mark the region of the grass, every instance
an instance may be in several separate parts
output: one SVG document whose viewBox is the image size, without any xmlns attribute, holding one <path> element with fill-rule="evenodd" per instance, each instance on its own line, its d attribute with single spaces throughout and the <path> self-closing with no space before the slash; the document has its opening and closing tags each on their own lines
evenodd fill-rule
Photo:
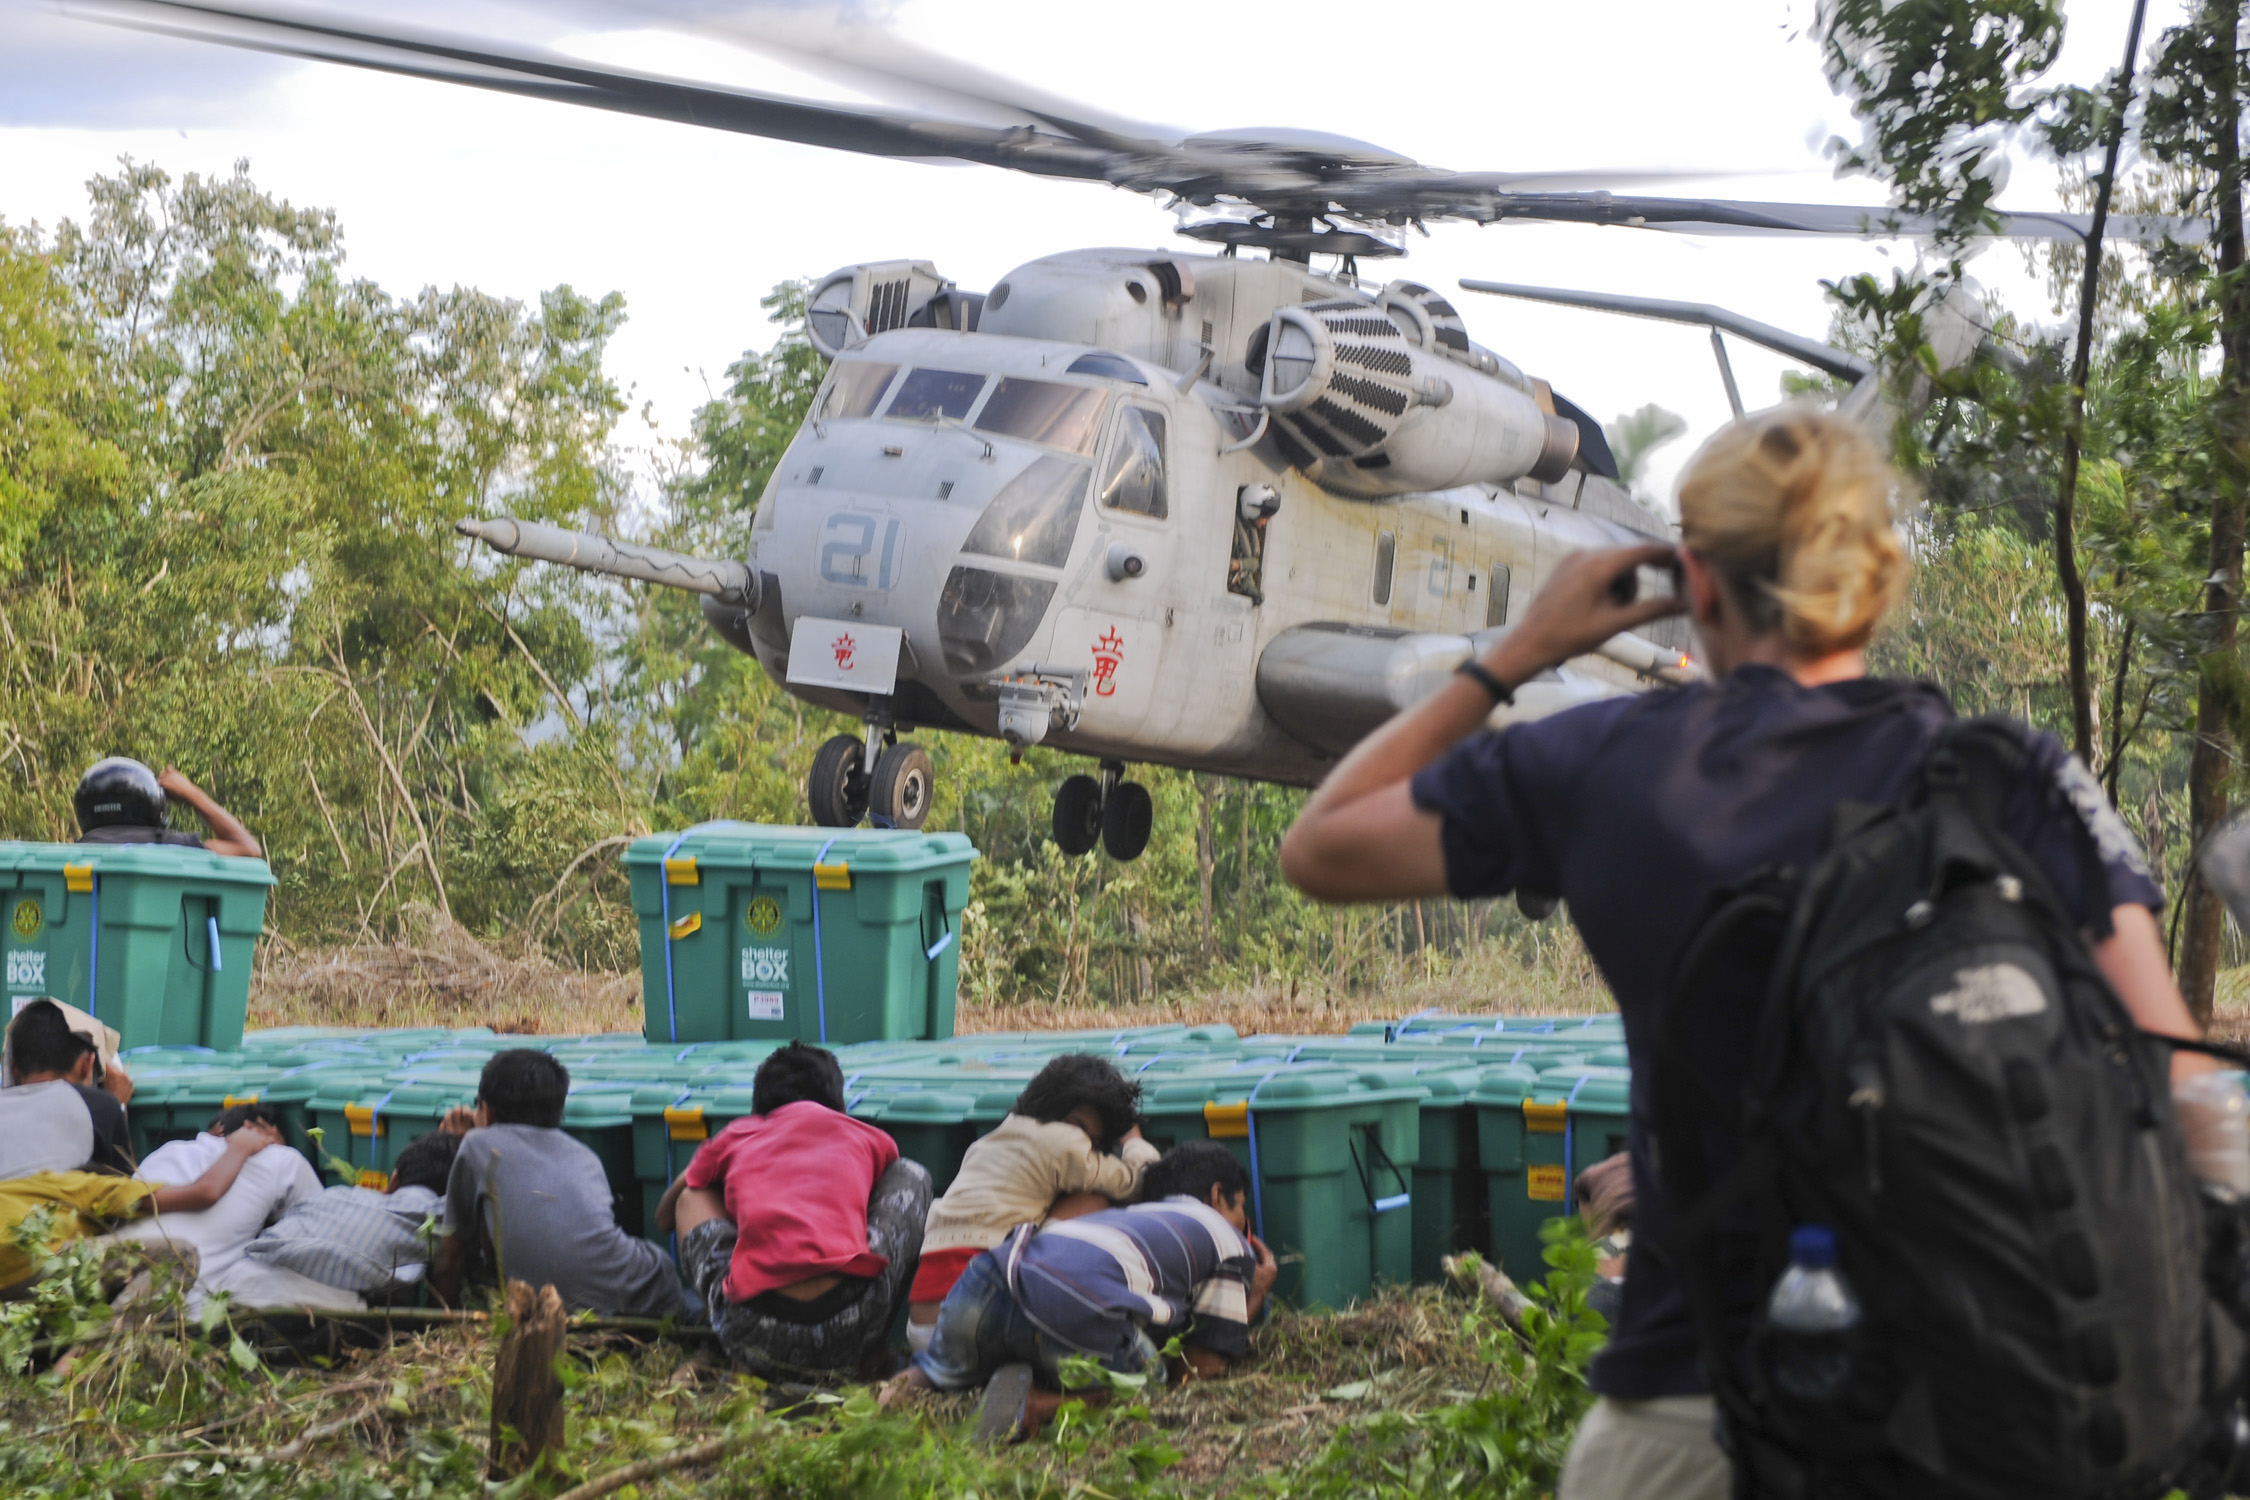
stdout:
<svg viewBox="0 0 2250 1500">
<path fill-rule="evenodd" d="M 1528 1494 L 1515 1481 L 1546 1482 L 1584 1390 L 1565 1343 L 1599 1337 L 1567 1305 L 1544 1335 L 1550 1359 L 1530 1361 L 1478 1302 L 1430 1288 L 1388 1291 L 1342 1314 L 1280 1313 L 1253 1336 L 1252 1355 L 1237 1375 L 1098 1406 L 1072 1406 L 1042 1439 L 997 1453 L 969 1446 L 961 1434 L 972 1398 L 944 1396 L 899 1414 L 878 1413 L 867 1388 L 784 1399 L 726 1368 L 713 1351 L 574 1330 L 561 1363 L 569 1416 L 565 1449 L 550 1466 L 499 1496 L 545 1497 L 621 1466 L 728 1436 L 731 1452 L 618 1493 L 645 1500 L 674 1495 L 1085 1497 L 1311 1496 L 1420 1493 L 1358 1473 L 1371 1455 L 1404 1474 L 1434 1461 L 1475 1494 Z M 400 1337 L 297 1368 L 257 1352 L 259 1325 L 228 1326 L 221 1311 L 192 1324 L 175 1294 L 137 1328 L 104 1321 L 105 1308 L 75 1309 L 84 1343 L 61 1365 L 0 1379 L 0 1491 L 73 1499 L 100 1496 L 461 1500 L 483 1495 L 494 1328 L 462 1324 Z M 1528 1410 L 1541 1413 L 1529 1461 L 1480 1483 L 1474 1452 L 1506 1453 Z M 87 1277 L 91 1253 L 83 1246 L 57 1261 L 59 1279 Z M 1556 1252 L 1592 1260 L 1582 1241 Z M 1465 1412 L 1489 1430 L 1464 1435 Z"/>
<path fill-rule="evenodd" d="M 307 1025 L 378 1028 L 489 1025 L 498 1031 L 537 1035 L 638 1031 L 642 1025 L 639 973 L 593 973 L 560 965 L 537 950 L 503 950 L 425 914 L 405 940 L 316 949 L 269 941 L 254 968 L 248 1025 L 254 1028 Z M 1232 1024 L 1239 1032 L 1340 1033 L 1357 1022 L 1389 1019 L 1431 1008 L 1470 1013 L 1582 1013 L 1615 1008 L 1572 929 L 1558 921 L 1527 951 L 1494 940 L 1455 960 L 1434 952 L 1394 961 L 1378 982 L 1362 990 L 1339 990 L 1298 980 L 1263 980 L 1178 998 L 1125 1006 L 963 998 L 956 1011 L 956 1032 L 1081 1029 L 1167 1023 Z"/>
</svg>

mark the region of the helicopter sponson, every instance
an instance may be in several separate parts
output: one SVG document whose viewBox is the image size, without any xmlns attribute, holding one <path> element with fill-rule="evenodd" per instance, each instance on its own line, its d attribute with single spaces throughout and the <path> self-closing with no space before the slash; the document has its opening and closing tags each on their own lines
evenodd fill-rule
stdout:
<svg viewBox="0 0 2250 1500">
<path fill-rule="evenodd" d="M 1056 836 L 1073 853 L 1100 843 L 1128 859 L 1145 843 L 1146 792 L 1122 777 L 1127 763 L 1148 762 L 1309 785 L 1367 728 L 1440 680 L 1571 551 L 1661 537 L 1667 528 L 1621 487 L 1597 426 L 1506 362 L 1470 342 L 1444 298 L 1406 282 L 1373 293 L 1289 261 L 1096 249 L 1047 257 L 1013 271 L 984 296 L 960 291 L 924 261 L 870 262 L 823 277 L 808 299 L 807 335 L 832 366 L 759 500 L 743 561 L 698 559 L 505 519 L 461 526 L 502 551 L 698 592 L 709 624 L 801 699 L 863 720 L 865 736 L 838 735 L 817 757 L 807 786 L 816 821 L 920 824 L 932 785 L 927 757 L 897 734 L 912 725 L 1092 755 L 1104 776 L 1072 778 L 1057 801 Z M 1681 641 L 1617 641 L 1521 695 L 1525 714 L 1679 675 Z"/>
</svg>

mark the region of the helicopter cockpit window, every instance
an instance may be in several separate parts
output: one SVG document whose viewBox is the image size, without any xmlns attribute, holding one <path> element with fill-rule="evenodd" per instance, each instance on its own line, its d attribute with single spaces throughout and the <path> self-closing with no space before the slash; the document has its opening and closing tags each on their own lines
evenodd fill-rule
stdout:
<svg viewBox="0 0 2250 1500">
<path fill-rule="evenodd" d="M 975 422 L 976 430 L 1019 439 L 1081 455 L 1091 455 L 1107 393 L 1097 388 L 1015 377 L 1002 377 Z"/>
<path fill-rule="evenodd" d="M 844 360 L 837 363 L 834 375 L 818 415 L 822 418 L 835 420 L 865 418 L 872 414 L 899 368 L 896 364 Z"/>
<path fill-rule="evenodd" d="M 1087 466 L 1053 455 L 1042 455 L 995 496 L 964 543 L 963 551 L 1042 566 L 1061 567 L 1068 558 L 1079 524 L 1087 482 Z"/>
<path fill-rule="evenodd" d="M 1090 352 L 1079 357 L 1069 366 L 1066 373 L 1122 380 L 1145 386 L 1148 382 L 1139 369 L 1128 360 L 1115 354 L 1103 352 Z"/>
<path fill-rule="evenodd" d="M 1167 514 L 1164 447 L 1165 421 L 1162 415 L 1135 405 L 1122 408 L 1116 440 L 1100 486 L 1101 503 L 1106 507 L 1161 519 Z"/>
<path fill-rule="evenodd" d="M 1054 580 L 1001 574 L 980 568 L 957 566 L 950 573 L 939 600 L 937 623 L 941 650 L 947 669 L 958 675 L 986 673 L 1008 665 L 1034 635 L 1058 586 Z"/>
<path fill-rule="evenodd" d="M 943 419 L 962 420 L 974 404 L 986 381 L 984 374 L 917 367 L 905 377 L 885 414 L 890 419 L 929 421 Z"/>
</svg>

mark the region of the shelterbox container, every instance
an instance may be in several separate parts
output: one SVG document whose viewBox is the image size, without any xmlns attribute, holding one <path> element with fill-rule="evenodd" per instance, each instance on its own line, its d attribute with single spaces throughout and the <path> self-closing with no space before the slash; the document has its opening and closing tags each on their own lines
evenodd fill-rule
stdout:
<svg viewBox="0 0 2250 1500">
<path fill-rule="evenodd" d="M 1161 1148 L 1196 1139 L 1214 1139 L 1228 1146 L 1251 1173 L 1251 1226 L 1282 1261 L 1276 1295 L 1299 1306 L 1345 1307 L 1382 1284 L 1404 1284 L 1412 1275 L 1412 1175 L 1419 1152 L 1419 1111 L 1424 1092 L 1408 1074 L 1331 1065 L 1250 1064 L 1184 1070 L 1145 1078 L 1144 1133 Z"/>
<path fill-rule="evenodd" d="M 152 845 L 101 845 L 0 842 L 0 942 L 9 1015 L 31 997 L 52 996 L 81 1008 L 118 1031 L 124 1047 L 200 1045 L 231 1053 L 242 1044 L 251 967 L 273 876 L 265 861 L 217 855 L 199 848 Z"/>
<path fill-rule="evenodd" d="M 1476 1092 L 1482 1161 L 1487 1178 L 1494 1254 L 1511 1277 L 1523 1283 L 1544 1279 L 1545 1268 L 1539 1229 L 1548 1220 L 1572 1212 L 1572 1184 L 1583 1169 L 1625 1149 L 1630 1075 L 1624 1068 L 1581 1067 L 1553 1070 L 1527 1085 L 1518 1078 L 1487 1076 Z"/>
<path fill-rule="evenodd" d="M 951 1037 L 959 955 L 957 934 L 976 851 L 963 834 L 864 829 L 844 830 L 723 823 L 637 840 L 624 855 L 641 932 L 645 1031 L 650 1042 L 679 1043 L 799 1038 L 824 1044 Z"/>
</svg>

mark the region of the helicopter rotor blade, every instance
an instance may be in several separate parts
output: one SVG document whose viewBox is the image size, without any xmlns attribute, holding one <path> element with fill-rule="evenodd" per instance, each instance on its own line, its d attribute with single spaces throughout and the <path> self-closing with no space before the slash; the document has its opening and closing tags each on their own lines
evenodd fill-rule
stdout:
<svg viewBox="0 0 2250 1500">
<path fill-rule="evenodd" d="M 1444 183 L 1434 179 L 1406 188 L 1429 205 L 1433 216 L 1467 218 L 1483 223 L 1534 220 L 1613 225 L 1699 235 L 1838 235 L 1869 238 L 1934 236 L 1941 226 L 1934 217 L 1883 207 L 1557 193 L 1526 193 L 1488 186 L 1485 176 L 1456 175 Z M 1979 237 L 2082 242 L 2090 230 L 2090 216 L 2048 211 L 1998 213 L 1996 228 L 1980 232 Z M 2104 233 L 2112 239 L 2145 243 L 2200 243 L 2209 235 L 2208 225 L 2201 219 L 2147 215 L 2111 215 Z M 1379 188 L 1368 196 L 1380 200 Z"/>
<path fill-rule="evenodd" d="M 1085 118 L 1090 112 L 973 70 L 960 85 L 939 85 L 925 77 L 927 55 L 902 43 L 856 70 L 985 107 L 1020 111 L 1045 124 L 996 125 L 857 108 L 590 64 L 533 48 L 510 48 L 411 29 L 342 24 L 316 15 L 212 0 L 72 0 L 73 11 L 120 26 L 746 134 L 899 159 L 950 159 L 1066 179 L 1101 181 L 1203 207 L 1235 202 L 1261 214 L 1305 222 L 1335 214 L 1391 226 L 1440 220 L 1574 222 L 1710 235 L 1830 234 L 1870 238 L 1925 236 L 1937 231 L 1935 220 L 1890 209 L 1721 199 L 1620 196 L 1605 190 L 1564 190 L 1562 185 L 1653 180 L 1665 173 L 1462 173 L 1432 168 L 1367 143 L 1304 130 L 1210 132 L 1167 143 L 1158 127 Z M 2201 220 L 2112 215 L 2107 233 L 2120 241 L 2197 243 L 2209 233 Z M 2082 241 L 2089 229 L 2085 215 L 2038 212 L 1999 215 L 1998 237 Z"/>
<path fill-rule="evenodd" d="M 1799 361 L 1839 379 L 1858 381 L 1873 373 L 1874 365 L 1856 354 L 1735 313 L 1715 305 L 1627 295 L 1532 286 L 1464 278 L 1458 284 L 1466 290 L 1526 300 L 1711 328 L 1729 333 Z"/>
<path fill-rule="evenodd" d="M 890 114 L 583 63 L 533 49 L 501 50 L 442 35 L 341 26 L 303 16 L 180 0 L 83 0 L 72 9 L 107 24 L 406 76 L 872 155 L 907 158 L 952 158 L 1060 177 L 1106 179 L 1110 156 L 1061 135 Z"/>
<path fill-rule="evenodd" d="M 782 13 L 760 8 L 752 25 L 747 15 L 686 14 L 657 0 L 628 0 L 626 10 L 659 20 L 667 29 L 708 35 L 772 56 L 815 74 L 897 104 L 951 114 L 998 113 L 1008 124 L 1041 124 L 1091 144 L 1122 151 L 1161 151 L 1177 144 L 1185 132 L 1100 111 L 966 62 L 922 48 L 887 27 L 843 19 L 834 12 Z"/>
</svg>

